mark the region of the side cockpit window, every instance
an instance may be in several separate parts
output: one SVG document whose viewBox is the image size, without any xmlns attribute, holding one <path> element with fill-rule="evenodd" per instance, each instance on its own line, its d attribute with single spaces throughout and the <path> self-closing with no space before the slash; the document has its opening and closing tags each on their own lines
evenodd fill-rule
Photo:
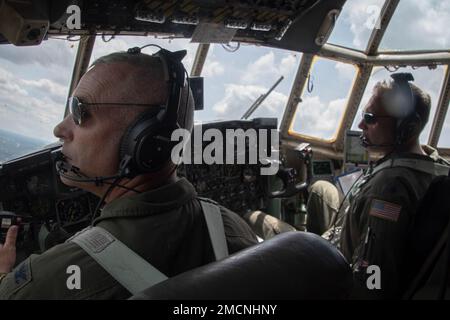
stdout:
<svg viewBox="0 0 450 320">
<path fill-rule="evenodd" d="M 2 44 L 0 51 L 0 163 L 7 160 L 29 153 L 57 140 L 53 135 L 53 128 L 63 118 L 78 42 L 67 41 L 63 39 L 50 39 L 42 42 L 40 46 L 18 47 L 11 44 Z"/>
<path fill-rule="evenodd" d="M 332 141 L 336 134 L 347 104 L 349 95 L 357 70 L 355 66 L 348 64 L 327 59 L 316 58 L 310 70 L 307 82 L 303 90 L 300 103 L 298 104 L 294 119 L 291 125 L 290 134 L 298 136 L 307 136 L 318 139 Z"/>
</svg>

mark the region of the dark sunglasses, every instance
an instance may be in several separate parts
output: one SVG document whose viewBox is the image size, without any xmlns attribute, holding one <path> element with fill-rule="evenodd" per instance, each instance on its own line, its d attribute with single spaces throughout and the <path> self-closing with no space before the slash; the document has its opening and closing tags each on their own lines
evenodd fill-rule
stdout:
<svg viewBox="0 0 450 320">
<path fill-rule="evenodd" d="M 69 98 L 69 109 L 73 119 L 76 125 L 81 126 L 82 123 L 87 114 L 87 108 L 90 106 L 99 106 L 106 105 L 118 107 L 128 107 L 132 106 L 147 107 L 159 107 L 155 111 L 165 108 L 165 106 L 161 105 L 148 104 L 132 103 L 88 103 L 82 102 L 77 96 L 73 96 Z"/>
<path fill-rule="evenodd" d="M 375 124 L 378 120 L 380 118 L 394 118 L 390 116 L 381 116 L 375 115 L 372 113 L 362 111 L 362 118 L 364 122 L 366 125 L 370 125 Z"/>
</svg>

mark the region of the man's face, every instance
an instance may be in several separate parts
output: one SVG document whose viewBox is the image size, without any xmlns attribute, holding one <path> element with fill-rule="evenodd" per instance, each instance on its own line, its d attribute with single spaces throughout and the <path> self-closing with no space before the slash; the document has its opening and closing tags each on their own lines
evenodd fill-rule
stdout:
<svg viewBox="0 0 450 320">
<path fill-rule="evenodd" d="M 366 148 L 371 152 L 387 153 L 392 149 L 395 142 L 396 119 L 390 116 L 384 109 L 381 103 L 380 98 L 377 94 L 374 94 L 369 101 L 363 112 L 365 112 L 373 114 L 374 123 L 367 123 L 363 118 L 358 126 L 363 131 L 363 135 L 369 146 Z"/>
<path fill-rule="evenodd" d="M 75 124 L 71 114 L 55 127 L 54 135 L 63 141 L 62 153 L 66 156 L 67 160 L 70 164 L 79 168 L 82 173 L 89 177 L 106 176 L 112 176 L 118 174 L 119 154 L 119 148 L 120 140 L 128 123 L 120 123 L 112 113 L 118 111 L 115 107 L 98 105 L 100 106 L 88 106 L 86 115 L 79 126 Z M 105 65 L 97 65 L 83 76 L 73 94 L 85 103 L 123 103 L 126 96 L 119 84 L 121 83 L 122 71 L 126 74 L 126 70 L 119 68 L 112 68 Z M 76 186 L 100 195 L 105 191 L 108 186 L 96 187 L 94 183 L 78 182 L 61 177 L 62 182 L 71 186 Z"/>
</svg>

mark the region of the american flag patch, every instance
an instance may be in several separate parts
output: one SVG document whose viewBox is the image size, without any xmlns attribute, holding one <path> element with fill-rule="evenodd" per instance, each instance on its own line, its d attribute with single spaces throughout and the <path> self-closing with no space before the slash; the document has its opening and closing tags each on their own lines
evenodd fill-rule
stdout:
<svg viewBox="0 0 450 320">
<path fill-rule="evenodd" d="M 373 199 L 372 202 L 371 209 L 370 207 L 369 215 L 377 217 L 383 219 L 390 220 L 395 222 L 397 221 L 402 207 L 399 205 L 392 203 L 380 200 Z"/>
</svg>

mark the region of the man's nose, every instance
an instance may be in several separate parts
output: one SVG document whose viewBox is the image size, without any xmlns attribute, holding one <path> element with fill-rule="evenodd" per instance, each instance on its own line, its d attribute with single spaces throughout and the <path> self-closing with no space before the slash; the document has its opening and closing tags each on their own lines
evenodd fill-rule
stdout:
<svg viewBox="0 0 450 320">
<path fill-rule="evenodd" d="M 363 130 L 367 130 L 367 126 L 364 120 L 365 119 L 361 119 L 361 120 L 358 125 L 358 128 Z"/>
<path fill-rule="evenodd" d="M 55 127 L 53 131 L 53 133 L 56 137 L 65 142 L 69 140 L 72 140 L 73 136 L 72 126 L 73 122 L 72 119 L 72 115 L 69 114 L 69 115 L 57 125 Z"/>
</svg>

